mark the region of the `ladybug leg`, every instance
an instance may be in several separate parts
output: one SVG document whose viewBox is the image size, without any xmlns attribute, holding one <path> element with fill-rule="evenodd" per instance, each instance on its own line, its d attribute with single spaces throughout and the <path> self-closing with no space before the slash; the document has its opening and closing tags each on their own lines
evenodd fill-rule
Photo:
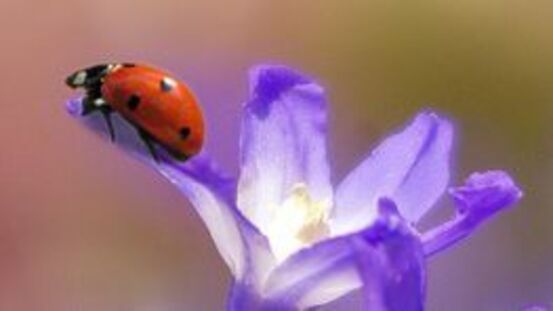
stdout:
<svg viewBox="0 0 553 311">
<path fill-rule="evenodd" d="M 111 141 L 114 142 L 116 137 L 114 128 L 113 123 L 111 117 L 113 110 L 110 105 L 107 104 L 104 99 L 100 97 L 96 98 L 90 96 L 86 96 L 83 100 L 83 110 L 81 114 L 85 116 L 93 112 L 97 111 L 101 112 L 104 119 L 106 123 L 107 128 Z"/>
<path fill-rule="evenodd" d="M 109 135 L 112 142 L 115 142 L 115 132 L 112 120 L 111 115 L 113 111 L 110 106 L 104 105 L 106 106 L 101 106 L 99 109 L 103 116 L 107 126 Z"/>
<path fill-rule="evenodd" d="M 154 146 L 152 137 L 145 131 L 143 129 L 137 128 L 138 133 L 141 139 L 144 143 L 155 162 L 158 163 L 160 162 L 159 156 L 158 156 Z"/>
<path fill-rule="evenodd" d="M 92 99 L 88 96 L 87 96 L 83 98 L 82 105 L 82 110 L 81 114 L 82 116 L 86 116 L 93 112 L 97 111 L 99 107 L 94 104 L 94 100 Z"/>
</svg>

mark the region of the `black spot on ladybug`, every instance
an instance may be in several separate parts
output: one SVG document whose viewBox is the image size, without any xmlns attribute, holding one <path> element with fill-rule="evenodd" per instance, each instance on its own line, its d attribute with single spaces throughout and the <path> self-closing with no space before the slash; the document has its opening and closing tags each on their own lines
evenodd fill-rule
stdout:
<svg viewBox="0 0 553 311">
<path fill-rule="evenodd" d="M 169 92 L 175 87 L 176 83 L 175 81 L 169 78 L 165 77 L 160 80 L 160 89 L 164 92 Z"/>
<path fill-rule="evenodd" d="M 136 67 L 136 65 L 132 63 L 124 63 L 121 65 L 125 68 L 129 68 Z"/>
<path fill-rule="evenodd" d="M 180 138 L 183 140 L 187 139 L 190 135 L 191 131 L 189 127 L 182 127 L 179 131 Z"/>
<path fill-rule="evenodd" d="M 127 105 L 130 110 L 133 111 L 137 109 L 140 103 L 140 97 L 134 94 L 130 96 L 127 102 Z"/>
</svg>

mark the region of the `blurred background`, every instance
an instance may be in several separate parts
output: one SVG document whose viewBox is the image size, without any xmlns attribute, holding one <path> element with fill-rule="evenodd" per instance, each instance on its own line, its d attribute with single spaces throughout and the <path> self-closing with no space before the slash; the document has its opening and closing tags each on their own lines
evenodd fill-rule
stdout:
<svg viewBox="0 0 553 311">
<path fill-rule="evenodd" d="M 0 1 L 2 51 L 0 91 L 0 310 L 221 310 L 230 278 L 206 231 L 184 197 L 153 171 L 101 140 L 67 116 L 62 106 L 73 93 L 62 83 L 66 75 L 83 66 L 113 60 L 146 62 L 168 69 L 189 83 L 204 105 L 209 125 L 208 149 L 231 171 L 237 173 L 238 134 L 241 104 L 247 97 L 247 69 L 254 64 L 266 62 L 287 64 L 308 72 L 326 87 L 331 103 L 330 148 L 336 183 L 385 135 L 408 120 L 420 109 L 431 107 L 454 119 L 458 125 L 454 181 L 459 184 L 470 171 L 504 167 L 517 177 L 526 195 L 521 205 L 486 224 L 471 238 L 429 261 L 428 310 L 516 310 L 533 303 L 553 303 L 553 191 L 553 143 L 551 139 L 553 110 L 553 2 L 540 0 L 522 1 L 378 1 L 358 0 L 336 1 L 147 1 L 143 0 L 49 1 Z M 345 309 L 356 300 L 354 295 L 334 304 L 334 309 Z"/>
</svg>

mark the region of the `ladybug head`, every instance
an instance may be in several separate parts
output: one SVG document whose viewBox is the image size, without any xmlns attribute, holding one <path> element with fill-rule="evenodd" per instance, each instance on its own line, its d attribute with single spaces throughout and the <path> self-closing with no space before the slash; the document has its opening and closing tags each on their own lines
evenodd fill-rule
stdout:
<svg viewBox="0 0 553 311">
<path fill-rule="evenodd" d="M 86 88 L 90 88 L 99 86 L 102 82 L 103 78 L 110 73 L 120 67 L 120 65 L 113 63 L 111 64 L 103 64 L 97 65 L 83 69 L 77 71 L 66 78 L 66 83 L 69 87 L 74 88 L 78 88 L 82 87 Z"/>
</svg>

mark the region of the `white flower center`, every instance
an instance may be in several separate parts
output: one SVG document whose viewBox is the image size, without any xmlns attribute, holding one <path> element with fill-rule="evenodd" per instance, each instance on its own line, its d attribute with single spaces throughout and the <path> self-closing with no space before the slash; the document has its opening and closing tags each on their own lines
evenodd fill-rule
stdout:
<svg viewBox="0 0 553 311">
<path fill-rule="evenodd" d="M 331 205 L 330 200 L 314 201 L 310 195 L 305 184 L 301 183 L 294 185 L 289 196 L 284 200 L 280 206 L 271 206 L 272 215 L 271 219 L 264 231 L 268 238 L 277 261 L 281 262 L 296 251 L 328 236 L 329 232 L 327 221 Z"/>
</svg>

